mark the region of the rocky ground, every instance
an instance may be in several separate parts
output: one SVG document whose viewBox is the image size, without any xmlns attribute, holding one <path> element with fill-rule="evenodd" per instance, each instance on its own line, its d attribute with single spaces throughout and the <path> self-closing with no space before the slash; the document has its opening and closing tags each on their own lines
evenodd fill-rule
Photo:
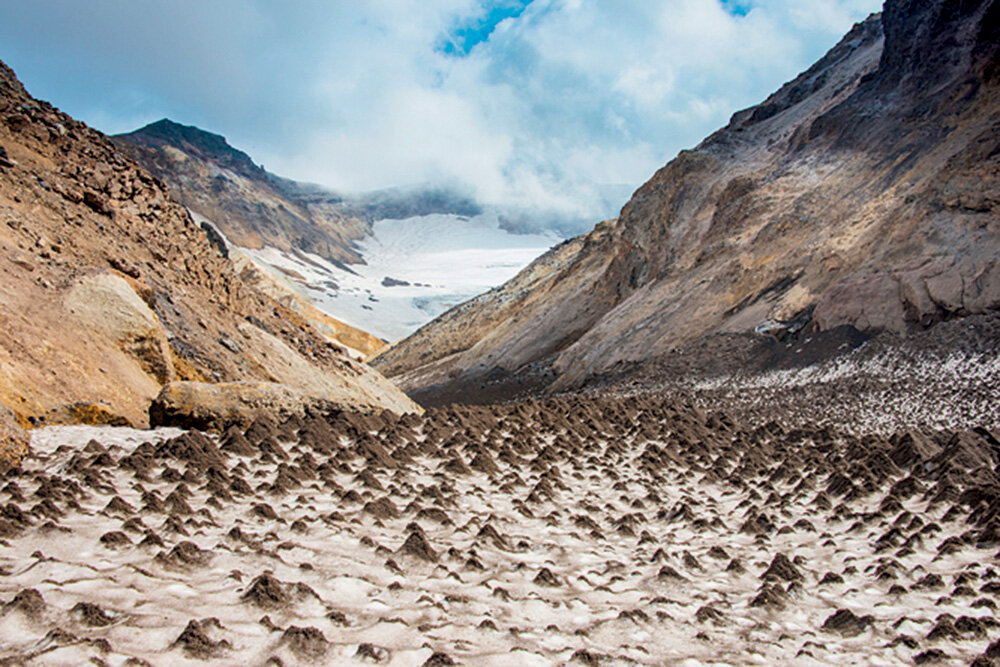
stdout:
<svg viewBox="0 0 1000 667">
<path fill-rule="evenodd" d="M 649 396 L 616 398 L 567 397 L 487 408 L 448 408 L 402 418 L 341 415 L 273 423 L 266 419 L 216 437 L 194 431 L 52 426 L 35 432 L 30 457 L 0 485 L 0 659 L 11 664 L 175 664 L 187 660 L 239 664 L 501 665 L 824 664 L 988 664 L 1000 651 L 995 613 L 1000 592 L 1000 484 L 1000 432 L 994 428 L 855 436 L 828 428 L 787 429 L 774 422 L 758 427 L 681 402 Z"/>
<path fill-rule="evenodd" d="M 587 392 L 623 395 L 654 393 L 683 398 L 705 409 L 724 409 L 741 422 L 759 426 L 775 419 L 788 428 L 828 426 L 858 434 L 887 433 L 914 427 L 929 430 L 965 429 L 1000 424 L 1000 314 L 992 313 L 951 320 L 921 331 L 901 336 L 887 331 L 874 335 L 843 327 L 829 332 L 801 332 L 781 340 L 769 335 L 719 335 L 697 342 L 647 364 L 626 367 L 590 382 Z M 510 388 L 509 377 L 494 389 Z M 523 381 L 530 394 L 531 382 Z"/>
</svg>

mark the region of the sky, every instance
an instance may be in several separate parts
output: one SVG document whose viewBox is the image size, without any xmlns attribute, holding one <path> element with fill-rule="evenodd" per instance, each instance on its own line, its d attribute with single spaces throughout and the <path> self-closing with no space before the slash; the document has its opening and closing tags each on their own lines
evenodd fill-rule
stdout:
<svg viewBox="0 0 1000 667">
<path fill-rule="evenodd" d="M 127 132 L 164 117 L 222 134 L 273 173 L 347 192 L 425 184 L 460 185 L 485 204 L 555 213 L 584 227 L 617 214 L 629 194 L 671 158 L 725 124 L 734 111 L 756 104 L 818 59 L 858 21 L 881 8 L 880 0 L 345 0 L 0 0 L 0 58 L 15 70 L 30 92 L 106 133 Z"/>
</svg>

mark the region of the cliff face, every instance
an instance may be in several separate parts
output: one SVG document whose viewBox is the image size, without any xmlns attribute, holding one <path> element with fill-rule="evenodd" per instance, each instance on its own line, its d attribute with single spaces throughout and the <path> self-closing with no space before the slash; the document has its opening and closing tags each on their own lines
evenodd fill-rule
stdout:
<svg viewBox="0 0 1000 667">
<path fill-rule="evenodd" d="M 782 329 L 828 330 L 846 324 L 868 331 L 913 331 L 946 319 L 993 310 L 1000 306 L 1000 107 L 997 40 L 1000 3 L 993 0 L 911 2 L 889 0 L 883 12 L 858 25 L 819 62 L 756 107 L 736 113 L 727 126 L 665 166 L 634 194 L 617 219 L 572 242 L 577 250 L 567 262 L 551 253 L 505 286 L 456 309 L 380 355 L 373 363 L 408 389 L 472 382 L 498 368 L 510 373 L 541 362 L 552 369 L 554 388 L 569 388 L 616 367 L 648 361 L 711 334 Z M 545 267 L 544 287 L 526 284 L 528 275 Z"/>
<path fill-rule="evenodd" d="M 22 417 L 50 421 L 146 421 L 146 409 L 163 385 L 178 380 L 217 382 L 252 380 L 307 386 L 317 377 L 323 387 L 337 385 L 339 395 L 359 407 L 390 408 L 398 412 L 418 409 L 376 373 L 346 356 L 297 314 L 242 280 L 227 259 L 157 179 L 122 154 L 106 137 L 29 95 L 9 68 L 0 63 L 0 331 L 0 400 Z"/>
<path fill-rule="evenodd" d="M 268 245 L 287 251 L 295 250 L 312 253 L 333 261 L 355 263 L 363 261 L 351 245 L 370 231 L 370 223 L 358 217 L 341 213 L 336 199 L 298 191 L 270 175 L 245 153 L 230 146 L 224 137 L 164 119 L 130 133 L 112 137 L 117 146 L 167 184 L 177 201 L 215 224 L 224 235 L 236 245 L 255 249 Z"/>
</svg>

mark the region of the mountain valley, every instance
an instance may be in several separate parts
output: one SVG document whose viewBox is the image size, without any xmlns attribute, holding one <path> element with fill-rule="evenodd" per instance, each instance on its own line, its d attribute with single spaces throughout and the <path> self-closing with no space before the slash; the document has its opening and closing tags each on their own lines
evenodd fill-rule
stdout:
<svg viewBox="0 0 1000 667">
<path fill-rule="evenodd" d="M 806 71 L 656 172 L 612 218 L 566 240 L 444 186 L 347 194 L 274 176 L 218 134 L 165 120 L 110 138 L 30 95 L 11 70 L 0 62 L 0 637 L 0 664 L 22 665 L 582 665 L 1000 665 L 1000 0 L 889 0 Z"/>
</svg>

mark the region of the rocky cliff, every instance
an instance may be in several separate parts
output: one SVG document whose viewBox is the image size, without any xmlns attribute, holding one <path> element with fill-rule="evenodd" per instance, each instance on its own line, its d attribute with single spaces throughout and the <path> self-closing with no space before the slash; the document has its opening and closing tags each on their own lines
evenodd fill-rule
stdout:
<svg viewBox="0 0 1000 667">
<path fill-rule="evenodd" d="M 24 421 L 146 422 L 147 407 L 164 385 L 181 380 L 208 382 L 263 381 L 319 391 L 353 407 L 405 411 L 418 409 L 380 376 L 348 357 L 294 312 L 245 282 L 183 207 L 173 201 L 164 184 L 121 153 L 106 137 L 27 93 L 10 69 L 0 63 L 0 327 L 0 399 Z"/>
<path fill-rule="evenodd" d="M 637 191 L 615 219 L 549 253 L 507 284 L 451 311 L 380 355 L 373 363 L 406 389 L 486 386 L 492 374 L 519 375 L 534 367 L 547 369 L 540 381 L 557 389 L 578 386 L 594 376 L 653 360 L 712 335 L 761 332 L 805 335 L 844 327 L 907 334 L 949 319 L 996 310 L 1000 304 L 1000 39 L 1000 1 L 980 0 L 963 2 L 888 0 L 883 13 L 858 24 L 816 64 L 755 107 L 736 113 L 727 126 L 666 165 Z"/>
</svg>

